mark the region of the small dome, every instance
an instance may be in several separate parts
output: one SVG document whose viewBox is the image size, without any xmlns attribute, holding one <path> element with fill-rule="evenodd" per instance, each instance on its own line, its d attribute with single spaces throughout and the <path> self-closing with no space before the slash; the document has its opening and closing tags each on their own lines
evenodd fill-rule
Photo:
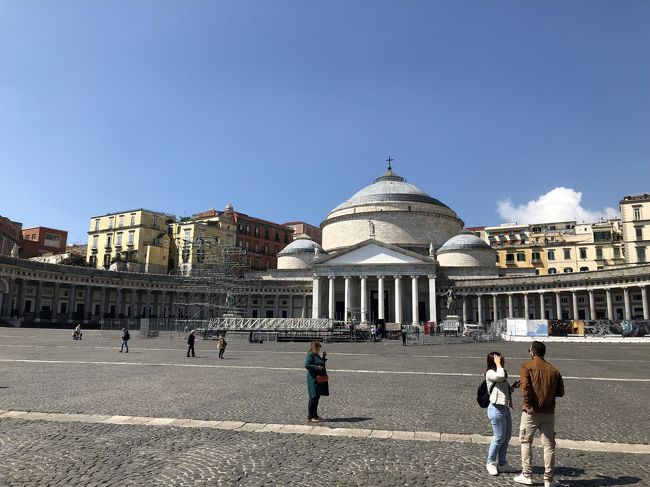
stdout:
<svg viewBox="0 0 650 487">
<path fill-rule="evenodd" d="M 492 250 L 489 244 L 475 235 L 469 232 L 467 233 L 462 233 L 453 237 L 443 244 L 437 253 L 439 254 L 443 253 L 469 249 L 483 249 Z"/>
<path fill-rule="evenodd" d="M 293 255 L 291 254 L 309 253 L 314 254 L 316 247 L 320 253 L 325 253 L 324 249 L 317 243 L 312 240 L 306 235 L 302 235 L 286 246 L 283 250 L 278 253 L 278 256 Z"/>
<path fill-rule="evenodd" d="M 352 197 L 335 208 L 332 212 L 361 205 L 376 203 L 402 203 L 406 202 L 421 203 L 426 203 L 447 208 L 449 208 L 438 200 L 431 197 L 426 192 L 412 184 L 406 182 L 404 178 L 396 174 L 389 168 L 387 172 L 382 176 L 378 178 L 370 185 L 365 187 L 352 196 Z"/>
</svg>

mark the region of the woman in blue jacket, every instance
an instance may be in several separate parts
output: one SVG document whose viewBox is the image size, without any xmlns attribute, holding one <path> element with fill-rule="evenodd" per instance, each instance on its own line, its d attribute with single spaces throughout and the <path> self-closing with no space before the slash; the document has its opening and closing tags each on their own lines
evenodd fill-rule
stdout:
<svg viewBox="0 0 650 487">
<path fill-rule="evenodd" d="M 310 350 L 307 354 L 305 362 L 308 394 L 309 398 L 308 407 L 308 421 L 314 423 L 318 423 L 322 420 L 318 415 L 317 409 L 320 396 L 328 396 L 329 392 L 328 381 L 323 381 L 322 377 L 327 377 L 325 366 L 326 358 L 327 353 L 325 351 L 320 355 L 321 344 L 315 339 L 311 344 Z M 321 379 L 316 380 L 320 375 Z"/>
</svg>

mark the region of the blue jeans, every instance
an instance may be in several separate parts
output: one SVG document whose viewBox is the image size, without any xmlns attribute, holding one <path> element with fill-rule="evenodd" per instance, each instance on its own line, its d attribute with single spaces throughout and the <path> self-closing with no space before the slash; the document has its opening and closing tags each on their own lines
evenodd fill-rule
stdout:
<svg viewBox="0 0 650 487">
<path fill-rule="evenodd" d="M 510 409 L 508 406 L 495 405 L 490 403 L 488 407 L 487 413 L 491 423 L 493 431 L 493 437 L 488 452 L 487 463 L 496 463 L 498 453 L 498 464 L 503 466 L 506 462 L 507 451 L 512 432 L 512 419 Z"/>
<path fill-rule="evenodd" d="M 127 340 L 123 340 L 121 348 L 120 352 L 121 351 L 125 348 L 126 348 L 126 352 L 128 352 L 128 342 Z"/>
</svg>

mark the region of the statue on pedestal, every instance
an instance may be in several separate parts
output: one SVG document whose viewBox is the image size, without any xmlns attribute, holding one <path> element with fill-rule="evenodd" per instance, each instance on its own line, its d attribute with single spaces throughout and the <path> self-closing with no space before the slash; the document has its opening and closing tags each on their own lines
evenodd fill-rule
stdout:
<svg viewBox="0 0 650 487">
<path fill-rule="evenodd" d="M 447 291 L 446 295 L 447 297 L 447 306 L 448 314 L 452 315 L 455 314 L 456 308 L 456 299 L 455 292 L 452 286 Z"/>
<path fill-rule="evenodd" d="M 11 251 L 11 257 L 16 258 L 18 258 L 19 250 L 17 243 L 15 243 Z"/>
</svg>

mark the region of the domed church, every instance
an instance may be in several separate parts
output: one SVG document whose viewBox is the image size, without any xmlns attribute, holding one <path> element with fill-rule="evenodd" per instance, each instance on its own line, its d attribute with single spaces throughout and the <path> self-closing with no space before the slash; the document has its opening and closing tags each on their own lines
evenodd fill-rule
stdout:
<svg viewBox="0 0 650 487">
<path fill-rule="evenodd" d="M 389 162 L 388 171 L 332 210 L 321 224 L 323 247 L 303 235 L 296 239 L 278 254 L 278 269 L 251 273 L 250 278 L 254 288 L 249 305 L 250 317 L 308 317 L 358 321 L 362 326 L 379 321 L 416 324 L 425 321 L 438 321 L 441 317 L 439 306 L 441 286 L 449 287 L 451 280 L 497 276 L 496 257 L 490 246 L 475 235 L 463 232 L 464 223 L 451 208 L 395 173 Z M 286 301 L 270 300 L 265 296 L 279 293 L 287 296 Z"/>
</svg>

